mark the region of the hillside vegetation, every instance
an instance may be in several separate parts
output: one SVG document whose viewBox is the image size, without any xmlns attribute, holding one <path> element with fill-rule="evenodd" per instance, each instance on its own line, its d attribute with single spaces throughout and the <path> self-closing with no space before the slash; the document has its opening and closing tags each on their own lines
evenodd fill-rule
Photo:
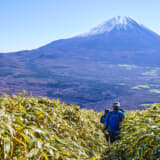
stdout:
<svg viewBox="0 0 160 160">
<path fill-rule="evenodd" d="M 121 133 L 122 140 L 111 145 L 106 143 L 102 131 L 102 127 L 99 121 L 99 119 L 102 113 L 98 113 L 91 110 L 80 109 L 77 105 L 70 105 L 62 104 L 58 99 L 57 101 L 42 97 L 38 98 L 31 96 L 26 96 L 22 93 L 10 96 L 6 94 L 0 98 L 0 159 L 27 160 L 68 160 L 81 160 L 85 159 L 92 160 L 100 159 L 113 160 L 160 160 L 160 104 L 154 104 L 152 107 L 142 111 L 125 111 L 126 117 L 122 124 L 122 135 Z"/>
<path fill-rule="evenodd" d="M 36 98 L 32 96 L 26 96 L 20 93 L 19 95 L 11 95 L 13 96 L 5 95 L 0 98 L 0 159 L 26 160 L 28 159 L 41 160 L 45 159 L 46 160 L 57 160 L 70 159 L 74 160 L 81 159 L 85 159 L 94 157 L 99 158 L 105 147 L 104 142 L 103 136 L 99 122 L 99 118 L 100 114 L 95 112 L 92 110 L 84 110 L 75 105 L 71 105 L 61 104 L 59 100 L 55 101 L 44 98 Z"/>
</svg>

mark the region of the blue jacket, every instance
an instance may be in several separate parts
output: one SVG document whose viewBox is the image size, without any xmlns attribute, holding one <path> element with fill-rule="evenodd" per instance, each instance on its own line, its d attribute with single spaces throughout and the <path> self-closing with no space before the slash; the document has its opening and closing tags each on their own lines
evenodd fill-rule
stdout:
<svg viewBox="0 0 160 160">
<path fill-rule="evenodd" d="M 104 124 L 106 126 L 108 126 L 108 132 L 115 133 L 120 131 L 120 127 L 119 125 L 121 121 L 125 118 L 124 112 L 123 112 L 119 110 L 113 110 L 115 111 L 111 111 L 107 113 Z"/>
</svg>

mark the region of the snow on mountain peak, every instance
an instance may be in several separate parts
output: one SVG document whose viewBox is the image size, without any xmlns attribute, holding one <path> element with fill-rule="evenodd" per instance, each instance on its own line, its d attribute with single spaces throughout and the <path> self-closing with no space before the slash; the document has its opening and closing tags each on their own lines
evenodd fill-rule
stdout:
<svg viewBox="0 0 160 160">
<path fill-rule="evenodd" d="M 113 30 L 114 29 L 121 30 L 119 29 L 127 30 L 129 28 L 133 28 L 134 26 L 138 26 L 142 25 L 140 24 L 139 23 L 135 21 L 131 18 L 127 16 L 116 16 L 100 25 L 92 29 L 88 32 L 84 34 L 80 35 L 83 36 L 93 35 L 100 34 L 105 32 L 109 32 Z"/>
<path fill-rule="evenodd" d="M 126 24 L 124 25 L 128 24 L 128 22 L 132 19 L 126 16 L 117 16 L 111 20 L 115 21 L 115 24 Z"/>
</svg>

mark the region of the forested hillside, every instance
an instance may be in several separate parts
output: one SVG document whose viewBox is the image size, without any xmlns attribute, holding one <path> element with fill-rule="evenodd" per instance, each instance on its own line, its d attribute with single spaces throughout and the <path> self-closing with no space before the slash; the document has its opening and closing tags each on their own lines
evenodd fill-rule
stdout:
<svg viewBox="0 0 160 160">
<path fill-rule="evenodd" d="M 31 159 L 36 160 L 40 159 L 51 160 L 69 160 L 86 159 L 90 160 L 101 159 L 113 159 L 150 160 L 158 160 L 160 157 L 160 104 L 155 104 L 149 109 L 141 111 L 125 111 L 126 117 L 122 125 L 122 142 L 116 142 L 112 145 L 106 143 L 102 131 L 103 126 L 99 123 L 99 119 L 102 114 L 91 110 L 80 109 L 79 106 L 62 104 L 59 100 L 51 100 L 45 97 L 37 98 L 31 96 L 27 96 L 20 92 L 19 94 L 10 96 L 6 94 L 0 97 L 0 159 L 29 160 Z"/>
</svg>

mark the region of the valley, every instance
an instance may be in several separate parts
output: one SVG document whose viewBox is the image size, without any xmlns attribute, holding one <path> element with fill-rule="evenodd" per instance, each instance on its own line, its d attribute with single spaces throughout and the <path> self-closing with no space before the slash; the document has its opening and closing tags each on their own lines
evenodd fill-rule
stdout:
<svg viewBox="0 0 160 160">
<path fill-rule="evenodd" d="M 13 72 L 13 74 L 4 75 L 0 77 L 0 81 L 1 85 L 0 88 L 1 92 L 4 92 L 10 94 L 21 92 L 22 90 L 26 90 L 30 94 L 34 96 L 44 96 L 55 99 L 58 98 L 62 101 L 68 104 L 76 104 L 82 107 L 82 108 L 93 109 L 97 111 L 101 111 L 106 108 L 110 108 L 114 100 L 120 100 L 123 108 L 129 110 L 146 108 L 147 104 L 151 104 L 154 102 L 159 102 L 160 94 L 159 92 L 160 84 L 159 80 L 160 76 L 160 68 L 156 67 L 149 67 L 132 65 L 120 64 L 111 64 L 103 63 L 96 61 L 91 62 L 85 61 L 82 62 L 78 61 L 70 62 L 61 64 L 60 62 L 54 60 L 53 64 L 55 64 L 49 69 L 43 67 L 46 64 L 39 65 L 39 68 L 35 68 L 32 66 L 32 70 L 28 71 L 26 70 L 17 72 Z M 42 67 L 43 69 L 39 69 Z"/>
</svg>

